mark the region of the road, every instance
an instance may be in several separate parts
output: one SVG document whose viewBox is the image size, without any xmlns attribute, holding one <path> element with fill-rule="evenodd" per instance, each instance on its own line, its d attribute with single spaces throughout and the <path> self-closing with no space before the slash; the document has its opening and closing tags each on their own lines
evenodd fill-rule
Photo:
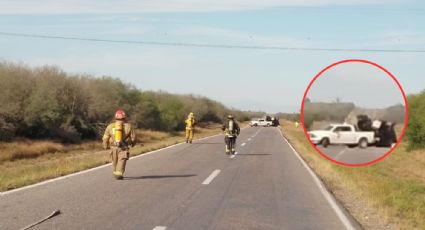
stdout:
<svg viewBox="0 0 425 230">
<path fill-rule="evenodd" d="M 332 145 L 324 148 L 319 144 L 318 148 L 322 153 L 334 160 L 345 163 L 352 164 L 360 164 L 370 162 L 379 158 L 388 152 L 391 148 L 377 147 L 372 146 L 364 149 L 357 147 L 350 148 L 344 145 Z"/>
<path fill-rule="evenodd" d="M 223 135 L 196 141 L 192 144 L 181 144 L 139 157 L 133 158 L 129 161 L 124 180 L 118 181 L 112 178 L 110 166 L 100 168 L 18 191 L 3 193 L 0 198 L 0 229 L 19 229 L 47 216 L 55 210 L 60 209 L 61 214 L 30 229 L 153 229 L 157 230 L 172 229 L 196 230 L 203 229 L 348 229 L 359 228 L 349 215 L 339 208 L 338 204 L 330 202 L 329 194 L 321 188 L 281 135 L 277 128 L 254 128 L 244 128 L 237 142 L 237 154 L 234 158 L 224 155 Z"/>
</svg>

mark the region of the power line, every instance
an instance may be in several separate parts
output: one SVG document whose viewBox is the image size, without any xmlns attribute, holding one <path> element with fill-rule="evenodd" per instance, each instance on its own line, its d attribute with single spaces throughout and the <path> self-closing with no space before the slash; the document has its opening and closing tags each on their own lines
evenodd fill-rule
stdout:
<svg viewBox="0 0 425 230">
<path fill-rule="evenodd" d="M 0 35 L 6 36 L 23 37 L 33 38 L 50 39 L 72 40 L 96 42 L 115 43 L 135 44 L 144 45 L 166 46 L 185 47 L 210 48 L 237 49 L 246 49 L 269 50 L 275 50 L 298 51 L 316 51 L 339 52 L 363 52 L 386 53 L 425 53 L 425 50 L 413 49 L 366 49 L 344 48 L 320 48 L 298 47 L 274 46 L 246 45 L 217 44 L 205 43 L 196 43 L 174 42 L 166 42 L 144 41 L 120 40 L 105 39 L 91 38 L 75 37 L 32 34 L 18 33 L 0 32 Z"/>
</svg>

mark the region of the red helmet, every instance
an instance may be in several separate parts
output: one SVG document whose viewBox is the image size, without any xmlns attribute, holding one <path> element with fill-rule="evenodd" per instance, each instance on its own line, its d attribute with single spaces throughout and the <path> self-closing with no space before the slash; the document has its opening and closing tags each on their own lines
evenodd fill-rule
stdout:
<svg viewBox="0 0 425 230">
<path fill-rule="evenodd" d="M 126 118 L 126 115 L 124 111 L 120 109 L 116 111 L 115 115 L 115 119 L 120 120 L 122 120 Z"/>
</svg>

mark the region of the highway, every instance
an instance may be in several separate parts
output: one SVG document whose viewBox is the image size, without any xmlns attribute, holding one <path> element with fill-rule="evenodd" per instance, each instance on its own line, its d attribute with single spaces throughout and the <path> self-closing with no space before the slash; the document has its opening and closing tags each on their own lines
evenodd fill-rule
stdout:
<svg viewBox="0 0 425 230">
<path fill-rule="evenodd" d="M 153 229 L 158 230 L 181 229 L 185 230 L 212 229 L 360 229 L 352 218 L 333 198 L 309 170 L 282 136 L 278 128 L 266 128 L 254 127 L 243 129 L 237 141 L 237 156 L 224 155 L 224 146 L 223 135 L 216 136 L 196 141 L 192 144 L 179 144 L 150 154 L 146 154 L 130 159 L 124 180 L 119 181 L 114 179 L 109 165 L 22 189 L 2 193 L 0 199 L 0 229 L 20 229 L 45 217 L 59 209 L 62 213 L 30 229 Z"/>
<path fill-rule="evenodd" d="M 379 158 L 388 152 L 390 148 L 381 147 L 377 147 L 371 146 L 364 149 L 357 147 L 350 148 L 344 145 L 332 145 L 324 148 L 319 144 L 318 148 L 322 153 L 334 160 L 340 162 L 351 164 L 359 164 L 366 163 L 370 162 Z"/>
</svg>

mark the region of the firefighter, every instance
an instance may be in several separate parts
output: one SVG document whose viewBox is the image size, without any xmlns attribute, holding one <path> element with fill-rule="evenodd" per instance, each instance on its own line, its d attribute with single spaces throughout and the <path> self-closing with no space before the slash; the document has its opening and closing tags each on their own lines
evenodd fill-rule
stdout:
<svg viewBox="0 0 425 230">
<path fill-rule="evenodd" d="M 237 122 L 235 121 L 233 116 L 232 115 L 228 115 L 227 117 L 227 121 L 223 124 L 222 129 L 224 131 L 225 135 L 225 143 L 226 147 L 225 148 L 226 154 L 235 154 L 235 151 L 236 139 L 240 132 L 240 128 Z"/>
<path fill-rule="evenodd" d="M 194 115 L 191 111 L 185 121 L 186 125 L 186 143 L 192 143 L 193 138 L 194 134 L 194 123 L 195 125 Z"/>
<path fill-rule="evenodd" d="M 119 180 L 123 179 L 126 163 L 129 158 L 129 151 L 130 147 L 134 147 L 136 140 L 136 136 L 131 124 L 126 122 L 126 113 L 120 109 L 115 112 L 115 122 L 108 125 L 106 129 L 102 139 L 103 143 L 103 148 L 111 150 L 110 154 L 112 159 L 112 168 L 114 177 Z"/>
<path fill-rule="evenodd" d="M 298 128 L 299 126 L 299 122 L 297 121 L 295 121 L 295 128 Z"/>
</svg>

